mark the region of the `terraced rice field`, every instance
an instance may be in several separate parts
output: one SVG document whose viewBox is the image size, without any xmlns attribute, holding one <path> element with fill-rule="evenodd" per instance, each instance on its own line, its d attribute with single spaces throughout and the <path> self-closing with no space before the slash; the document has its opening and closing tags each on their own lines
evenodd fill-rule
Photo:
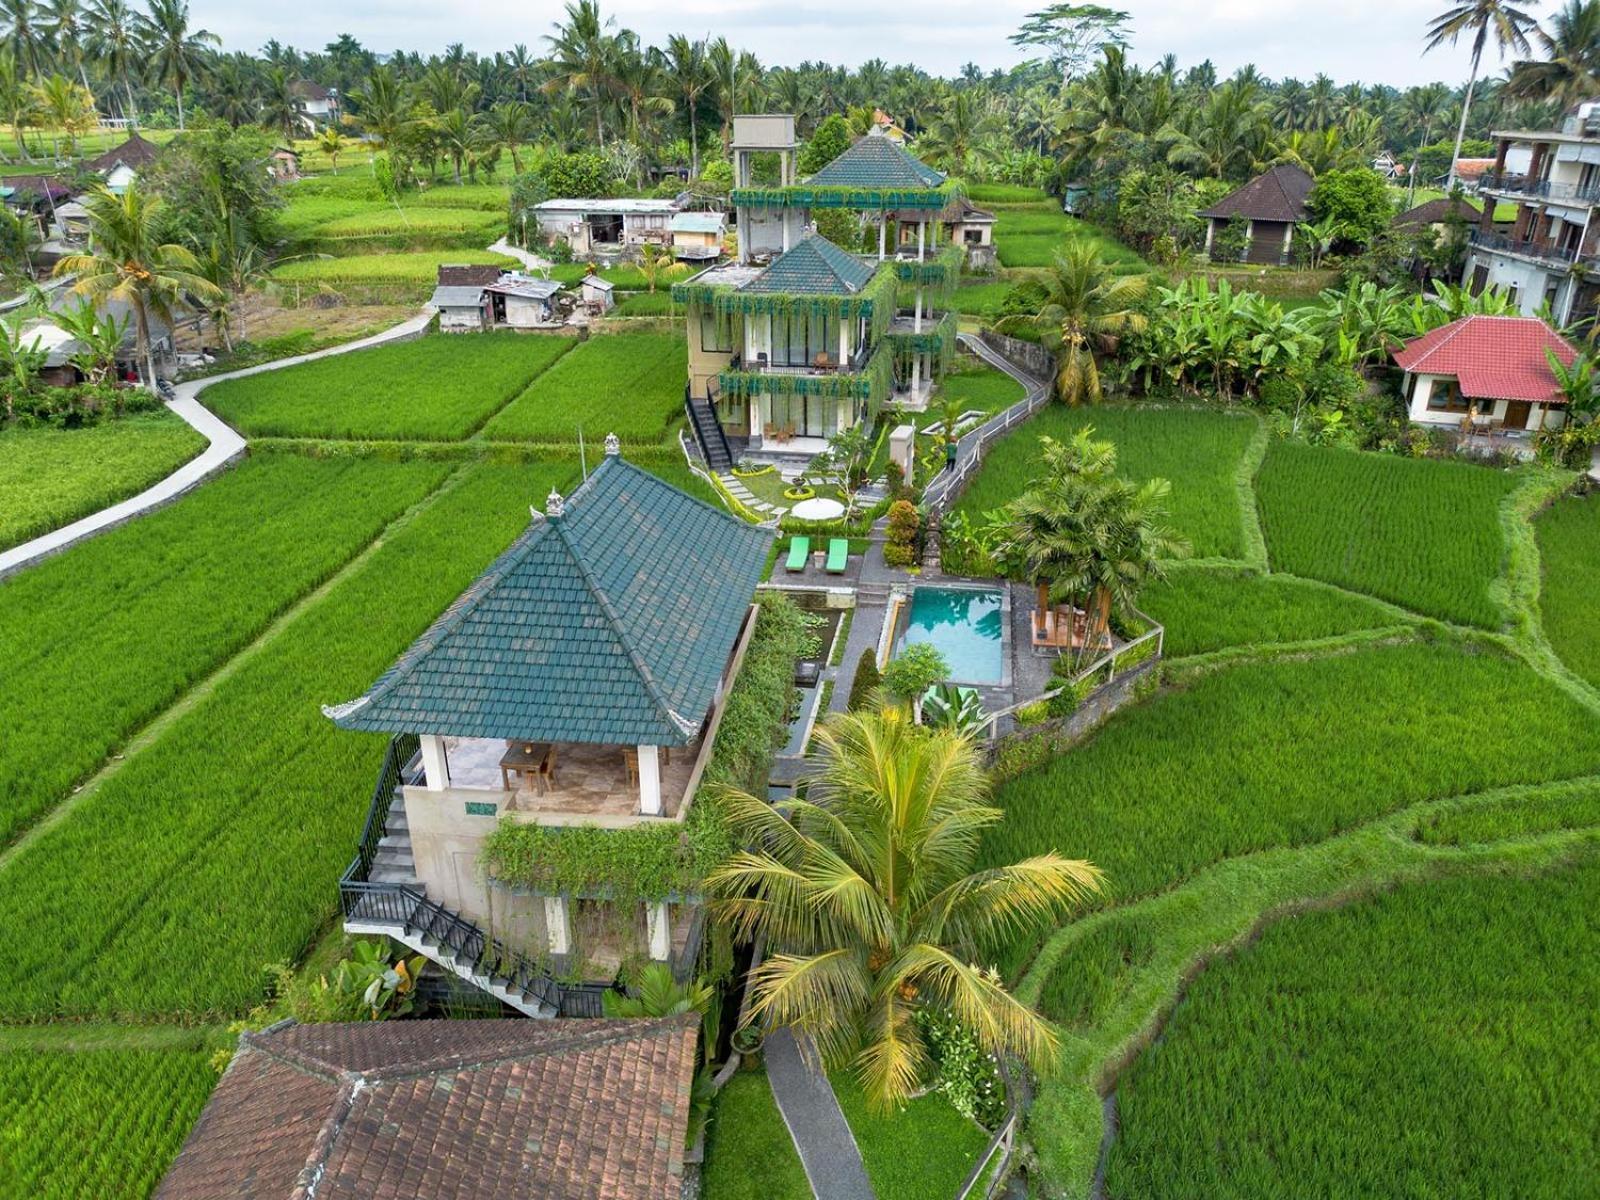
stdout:
<svg viewBox="0 0 1600 1200">
<path fill-rule="evenodd" d="M 1506 785 L 1568 778 L 1600 771 L 1595 714 L 1517 661 L 1500 653 L 1445 644 L 1410 644 L 1313 659 L 1249 663 L 1202 676 L 1114 717 L 1086 744 L 1001 786 L 995 797 L 1007 818 L 985 837 L 984 859 L 997 864 L 1053 849 L 1094 859 L 1107 873 L 1112 897 L 1120 903 L 1171 886 L 1211 863 L 1270 847 L 1306 845 L 1413 803 Z"/>
<path fill-rule="evenodd" d="M 1498 510 L 1519 477 L 1472 464 L 1404 458 L 1278 442 L 1272 444 L 1256 481 L 1262 522 L 1273 567 L 1361 591 L 1423 614 L 1470 625 L 1497 627 L 1506 616 L 1490 592 L 1503 567 L 1506 549 Z"/>
<path fill-rule="evenodd" d="M 213 385 L 203 393 L 204 402 L 237 429 L 254 436 L 395 440 L 460 440 L 469 436 L 577 343 L 565 336 L 500 332 L 467 336 L 437 334 L 343 354 Z"/>
<path fill-rule="evenodd" d="M 682 334 L 640 332 L 589 338 L 538 378 L 489 422 L 483 431 L 486 439 L 576 444 L 580 428 L 589 442 L 598 445 L 608 433 L 616 433 L 626 446 L 661 444 L 682 413 L 687 366 Z"/>
<path fill-rule="evenodd" d="M 1093 427 L 1096 438 L 1116 443 L 1120 473 L 1131 479 L 1166 478 L 1173 484 L 1168 503 L 1171 527 L 1191 543 L 1195 556 L 1243 557 L 1246 549 L 1237 477 L 1246 450 L 1259 427 L 1253 418 L 1193 410 L 1156 410 L 1108 406 L 1074 409 L 1056 406 L 1043 411 L 992 446 L 979 473 L 955 508 L 977 520 L 1021 494 L 1040 471 L 1038 440 L 1046 435 L 1062 441 L 1086 426 Z"/>
<path fill-rule="evenodd" d="M 202 451 L 206 440 L 165 410 L 108 421 L 87 429 L 11 429 L 0 432 L 0 551 L 61 527 L 136 494 L 160 480 Z"/>
<path fill-rule="evenodd" d="M 1593 496 L 1582 498 L 1569 497 L 1559 501 L 1537 519 L 1536 528 L 1543 569 L 1539 609 L 1545 633 L 1567 667 L 1596 687 L 1600 687 L 1600 570 L 1600 498 Z"/>
<path fill-rule="evenodd" d="M 1207 968 L 1189 988 L 1158 1043 L 1141 1054 L 1118 1088 L 1118 1132 L 1109 1154 L 1107 1193 L 1128 1200 L 1191 1194 L 1247 1200 L 1306 1197 L 1435 1196 L 1581 1197 L 1600 1179 L 1600 1025 L 1600 924 L 1600 859 L 1591 854 L 1565 868 L 1529 877 L 1490 875 L 1407 887 L 1342 909 L 1293 918 L 1270 927 L 1257 944 Z"/>
<path fill-rule="evenodd" d="M 289 606 L 352 559 L 386 524 L 437 486 L 448 468 L 431 462 L 396 464 L 360 459 L 317 461 L 293 455 L 260 454 L 179 502 L 72 548 L 0 584 L 0 720 L 6 727 L 6 753 L 0 756 L 0 847 L 68 795 L 141 727 L 249 642 Z M 197 750 L 190 765 L 202 774 L 207 752 Z"/>
</svg>

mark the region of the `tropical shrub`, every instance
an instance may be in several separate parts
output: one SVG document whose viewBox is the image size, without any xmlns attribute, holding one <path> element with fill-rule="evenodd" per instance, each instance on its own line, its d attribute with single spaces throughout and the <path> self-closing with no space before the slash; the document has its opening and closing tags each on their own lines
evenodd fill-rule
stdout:
<svg viewBox="0 0 1600 1200">
<path fill-rule="evenodd" d="M 907 567 L 916 562 L 916 542 L 920 529 L 921 519 L 915 506 L 906 500 L 899 500 L 891 504 L 888 515 L 887 540 L 884 549 L 885 564 L 894 567 Z"/>
</svg>

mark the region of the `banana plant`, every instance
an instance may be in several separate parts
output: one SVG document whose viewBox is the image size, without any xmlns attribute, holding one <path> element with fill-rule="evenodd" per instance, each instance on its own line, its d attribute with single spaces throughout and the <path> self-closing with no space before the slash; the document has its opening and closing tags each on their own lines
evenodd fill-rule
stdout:
<svg viewBox="0 0 1600 1200">
<path fill-rule="evenodd" d="M 967 736 L 975 736 L 988 722 L 989 718 L 975 689 L 944 683 L 936 685 L 922 700 L 922 723 L 935 728 L 946 729 Z"/>
</svg>

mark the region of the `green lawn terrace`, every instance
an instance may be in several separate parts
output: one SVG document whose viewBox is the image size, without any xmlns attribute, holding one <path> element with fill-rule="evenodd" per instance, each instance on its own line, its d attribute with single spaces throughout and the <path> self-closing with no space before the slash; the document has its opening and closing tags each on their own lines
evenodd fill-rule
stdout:
<svg viewBox="0 0 1600 1200">
<path fill-rule="evenodd" d="M 347 933 L 390 935 L 530 1016 L 550 1016 L 563 1007 L 558 985 L 533 964 L 549 963 L 556 974 L 609 985 L 625 961 L 639 955 L 692 971 L 703 917 L 677 846 L 694 835 L 696 798 L 738 669 L 757 625 L 750 599 L 765 564 L 771 534 L 695 499 L 622 459 L 617 438 L 607 438 L 603 461 L 568 498 L 553 491 L 522 537 L 363 695 L 324 711 L 341 730 L 392 735 L 362 849 L 340 884 Z M 489 972 L 480 954 L 457 960 L 461 940 L 431 944 L 413 931 L 430 923 L 494 929 L 519 967 Z M 594 839 L 615 838 L 610 873 L 581 887 L 560 871 Z M 651 857 L 672 864 L 650 876 Z"/>
</svg>

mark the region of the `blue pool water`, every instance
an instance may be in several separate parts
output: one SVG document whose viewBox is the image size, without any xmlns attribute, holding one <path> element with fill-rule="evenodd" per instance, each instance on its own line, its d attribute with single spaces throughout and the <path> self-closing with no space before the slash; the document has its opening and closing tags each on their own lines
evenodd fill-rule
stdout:
<svg viewBox="0 0 1600 1200">
<path fill-rule="evenodd" d="M 953 682 L 976 684 L 999 684 L 1003 678 L 1003 624 L 1002 593 L 998 591 L 931 587 L 919 587 L 914 590 L 900 647 L 929 642 L 942 654 L 949 665 Z"/>
</svg>

